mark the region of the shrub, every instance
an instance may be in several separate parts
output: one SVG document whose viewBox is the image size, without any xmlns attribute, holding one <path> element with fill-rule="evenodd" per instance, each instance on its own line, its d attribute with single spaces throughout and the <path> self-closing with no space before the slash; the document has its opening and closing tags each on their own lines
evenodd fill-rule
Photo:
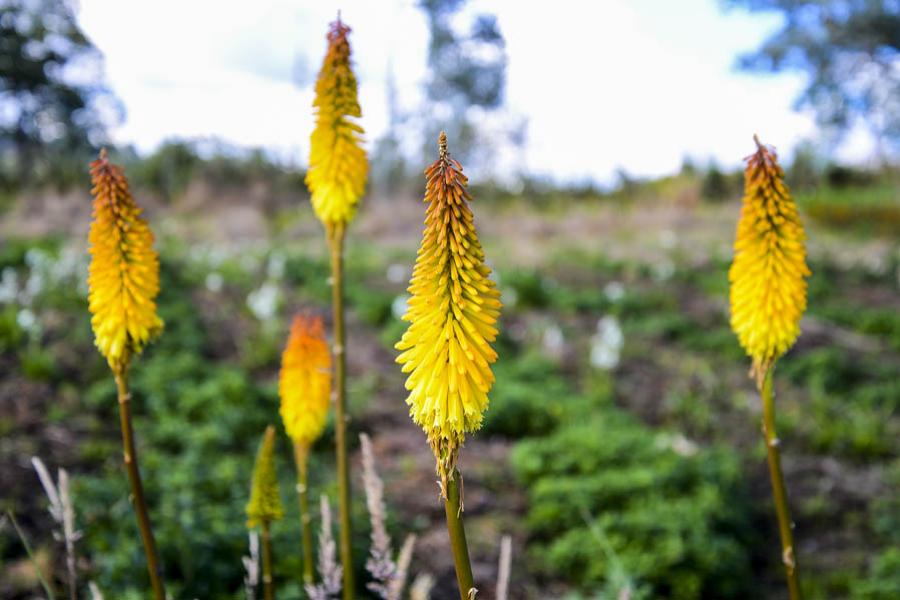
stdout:
<svg viewBox="0 0 900 600">
<path fill-rule="evenodd" d="M 550 282 L 535 270 L 525 269 L 503 271 L 500 285 L 506 290 L 513 290 L 515 299 L 514 303 L 517 308 L 525 309 L 530 308 L 544 308 L 550 304 L 552 297 L 552 286 Z"/>
<path fill-rule="evenodd" d="M 553 364 L 535 353 L 505 361 L 501 359 L 496 366 L 495 374 L 497 381 L 491 395 L 491 402 L 483 426 L 484 433 L 500 435 L 513 438 L 543 435 L 554 430 L 567 412 L 571 415 L 574 404 L 587 410 L 585 399 L 574 394 L 564 378 Z"/>
<path fill-rule="evenodd" d="M 874 558 L 868 576 L 854 587 L 852 596 L 854 600 L 891 600 L 900 597 L 900 548 L 889 548 Z"/>
<path fill-rule="evenodd" d="M 662 434 L 656 434 L 623 413 L 609 407 L 587 421 L 564 427 L 548 438 L 520 442 L 511 457 L 516 475 L 528 491 L 530 503 L 527 521 L 532 540 L 530 556 L 539 572 L 558 575 L 585 587 L 603 582 L 609 566 L 605 557 L 604 538 L 613 549 L 629 574 L 652 588 L 654 597 L 678 598 L 723 597 L 738 598 L 749 589 L 749 565 L 744 546 L 749 534 L 738 461 L 734 453 L 719 449 L 701 450 L 694 454 Z M 604 534 L 598 537 L 587 524 L 594 524 Z"/>
</svg>

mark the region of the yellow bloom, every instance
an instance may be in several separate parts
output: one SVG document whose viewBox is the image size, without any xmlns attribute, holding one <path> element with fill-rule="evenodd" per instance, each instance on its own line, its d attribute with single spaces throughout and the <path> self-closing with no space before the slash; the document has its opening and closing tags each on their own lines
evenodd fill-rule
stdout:
<svg viewBox="0 0 900 600">
<path fill-rule="evenodd" d="M 499 292 L 490 278 L 468 203 L 472 199 L 466 188 L 468 181 L 459 163 L 451 158 L 447 152 L 446 135 L 442 132 L 439 140 L 440 158 L 426 170 L 427 183 L 424 201 L 428 203 L 423 237 L 408 290 L 411 294 L 404 320 L 411 322 L 396 348 L 402 351 L 397 360 L 409 376 L 406 383 L 411 417 L 426 433 L 438 460 L 438 469 L 444 477 L 452 474 L 458 447 L 463 443 L 466 433 L 475 431 L 480 427 L 494 377 L 490 367 L 498 356 L 489 344 L 497 337 L 496 322 L 500 313 Z"/>
<path fill-rule="evenodd" d="M 248 527 L 252 527 L 283 518 L 283 511 L 275 464 L 275 428 L 269 424 L 265 432 L 256 457 L 252 478 L 251 496 L 246 508 Z"/>
<path fill-rule="evenodd" d="M 350 63 L 351 50 L 347 37 L 351 29 L 338 20 L 331 27 L 327 36 L 328 48 L 316 84 L 314 106 L 316 110 L 316 124 L 311 137 L 311 149 L 306 183 L 310 190 L 314 212 L 326 227 L 347 224 L 354 216 L 357 204 L 364 191 L 368 168 L 366 153 L 361 146 L 363 129 L 350 118 L 361 118 L 361 110 L 357 98 L 357 82 Z"/>
<path fill-rule="evenodd" d="M 279 392 L 281 400 L 280 412 L 286 431 L 294 442 L 308 446 L 319 437 L 324 429 L 330 403 L 331 385 L 331 358 L 321 318 L 297 315 L 294 320 L 286 347 L 283 353 L 279 384 Z"/>
<path fill-rule="evenodd" d="M 91 163 L 93 211 L 89 236 L 91 260 L 89 270 L 89 309 L 93 316 L 91 321 L 96 344 L 114 371 L 120 371 L 126 367 L 131 355 L 140 353 L 144 345 L 162 331 L 163 323 L 157 314 L 155 300 L 159 290 L 159 260 L 153 248 L 154 237 L 130 193 L 122 168 L 109 162 L 105 149 L 101 151 L 99 159 Z"/>
<path fill-rule="evenodd" d="M 734 247 L 735 255 L 729 273 L 730 284 L 731 325 L 744 349 L 753 360 L 753 371 L 759 379 L 773 362 L 791 347 L 800 333 L 799 323 L 806 306 L 806 279 L 810 274 L 805 257 L 805 235 L 796 206 L 783 180 L 783 173 L 774 152 L 755 139 L 759 149 L 747 159 L 744 199 Z"/>
</svg>

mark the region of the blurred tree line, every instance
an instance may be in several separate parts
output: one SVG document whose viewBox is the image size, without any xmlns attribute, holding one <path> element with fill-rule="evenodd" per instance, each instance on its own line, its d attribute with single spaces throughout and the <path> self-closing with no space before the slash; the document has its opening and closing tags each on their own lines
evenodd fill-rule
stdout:
<svg viewBox="0 0 900 600">
<path fill-rule="evenodd" d="M 81 176 L 86 159 L 107 139 L 107 129 L 122 117 L 122 108 L 102 81 L 102 56 L 78 26 L 71 4 L 58 0 L 0 0 L 0 185 L 6 188 L 34 183 L 43 180 L 66 181 L 76 173 Z"/>
</svg>

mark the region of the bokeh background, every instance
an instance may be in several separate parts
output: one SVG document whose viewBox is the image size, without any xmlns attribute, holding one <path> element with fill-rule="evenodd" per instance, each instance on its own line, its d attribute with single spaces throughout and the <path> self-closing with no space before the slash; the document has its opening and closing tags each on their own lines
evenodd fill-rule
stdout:
<svg viewBox="0 0 900 600">
<path fill-rule="evenodd" d="M 324 33 L 339 9 L 350 27 L 371 167 L 369 190 L 348 242 L 350 400 L 354 431 L 372 435 L 395 545 L 410 531 L 420 536 L 411 570 L 435 576 L 434 599 L 454 598 L 453 572 L 430 451 L 405 411 L 402 376 L 393 361 L 423 216 L 421 171 L 434 159 L 436 133 L 443 128 L 471 180 L 477 224 L 504 300 L 495 387 L 484 428 L 463 450 L 468 530 L 479 588 L 492 598 L 501 535 L 513 537 L 512 598 L 786 598 L 755 394 L 742 351 L 728 327 L 726 274 L 742 188 L 741 159 L 752 152 L 754 132 L 777 148 L 809 234 L 809 309 L 798 345 L 779 363 L 776 385 L 779 425 L 804 583 L 810 598 L 900 598 L 900 21 L 898 1 L 711 0 L 520 3 L 510 1 L 174 2 L 0 0 L 0 509 L 0 597 L 38 598 L 41 587 L 5 511 L 14 511 L 44 570 L 62 582 L 64 561 L 31 456 L 70 471 L 77 513 L 79 573 L 113 599 L 143 597 L 145 573 L 122 470 L 114 386 L 93 344 L 85 298 L 90 201 L 86 164 L 103 145 L 124 165 L 155 232 L 163 266 L 159 307 L 167 330 L 132 369 L 139 450 L 158 540 L 173 598 L 241 598 L 247 540 L 243 514 L 254 450 L 265 423 L 277 422 L 277 370 L 291 315 L 301 308 L 329 316 L 326 248 L 303 182 L 315 76 L 325 48 Z M 287 518 L 275 528 L 280 597 L 300 598 L 299 542 L 289 445 L 279 446 Z M 335 492 L 329 430 L 312 456 L 314 494 Z M 357 567 L 364 574 L 367 524 L 360 484 L 356 479 Z"/>
</svg>

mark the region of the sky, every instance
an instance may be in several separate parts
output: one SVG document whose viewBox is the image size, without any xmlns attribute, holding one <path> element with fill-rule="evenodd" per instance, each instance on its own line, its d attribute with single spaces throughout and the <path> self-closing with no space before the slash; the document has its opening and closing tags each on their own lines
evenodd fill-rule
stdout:
<svg viewBox="0 0 900 600">
<path fill-rule="evenodd" d="M 754 132 L 788 157 L 797 142 L 816 135 L 812 115 L 793 111 L 793 101 L 804 84 L 801 74 L 758 75 L 735 70 L 736 56 L 753 49 L 778 26 L 781 17 L 722 10 L 718 0 L 629 0 L 526 2 L 511 0 L 470 0 L 466 13 L 489 12 L 496 15 L 507 45 L 507 111 L 527 119 L 527 142 L 518 159 L 528 172 L 564 181 L 610 182 L 619 168 L 634 176 L 657 176 L 677 171 L 686 155 L 701 165 L 712 159 L 725 166 L 736 166 L 752 149 Z M 313 82 L 325 49 L 325 31 L 340 7 L 343 20 L 353 28 L 351 37 L 368 142 L 377 139 L 387 125 L 386 80 L 393 74 L 402 108 L 412 109 L 421 102 L 421 85 L 426 73 L 428 31 L 415 0 L 187 0 L 81 0 L 78 18 L 84 31 L 105 56 L 106 81 L 125 106 L 126 120 L 112 132 L 115 143 L 132 143 L 146 153 L 168 138 L 218 138 L 245 147 L 263 146 L 284 161 L 305 165 L 312 126 Z M 868 141 L 854 135 L 841 154 L 846 158 L 865 156 Z"/>
</svg>

